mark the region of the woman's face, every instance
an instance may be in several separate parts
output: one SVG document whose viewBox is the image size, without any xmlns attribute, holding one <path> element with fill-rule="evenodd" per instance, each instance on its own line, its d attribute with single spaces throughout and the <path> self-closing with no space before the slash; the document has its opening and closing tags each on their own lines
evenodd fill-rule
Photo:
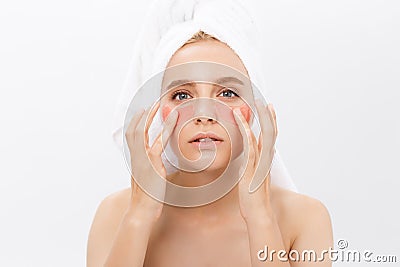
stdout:
<svg viewBox="0 0 400 267">
<path fill-rule="evenodd" d="M 211 147 L 216 148 L 215 159 L 207 170 L 225 169 L 229 161 L 237 157 L 243 150 L 242 137 L 233 115 L 233 108 L 238 107 L 246 120 L 250 124 L 253 118 L 249 105 L 253 99 L 248 73 L 241 60 L 230 47 L 223 43 L 215 40 L 208 40 L 187 44 L 179 49 L 170 59 L 167 68 L 196 61 L 207 61 L 226 65 L 225 70 L 214 70 L 211 63 L 205 71 L 203 65 L 188 67 L 183 71 L 178 71 L 178 74 L 167 74 L 163 81 L 163 95 L 160 106 L 163 122 L 175 107 L 179 114 L 177 125 L 181 125 L 180 131 L 175 129 L 170 139 L 170 143 L 179 160 L 182 156 L 191 161 L 199 159 L 202 153 Z M 212 139 L 198 139 L 198 134 L 213 132 Z M 194 79 L 189 78 L 190 82 L 176 83 L 178 76 L 195 77 Z M 206 73 L 207 78 L 195 82 L 199 72 Z M 211 111 L 218 114 L 212 114 L 223 120 L 219 121 L 204 114 Z M 207 110 L 202 116 L 194 110 L 202 108 Z M 210 99 L 202 103 L 200 99 Z M 219 81 L 214 84 L 210 79 Z M 236 74 L 241 72 L 241 77 Z M 174 86 L 168 86 L 175 82 Z"/>
</svg>

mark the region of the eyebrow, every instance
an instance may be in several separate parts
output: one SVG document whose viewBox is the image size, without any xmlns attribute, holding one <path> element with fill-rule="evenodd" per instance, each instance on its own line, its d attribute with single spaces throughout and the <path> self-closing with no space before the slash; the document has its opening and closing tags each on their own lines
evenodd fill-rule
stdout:
<svg viewBox="0 0 400 267">
<path fill-rule="evenodd" d="M 228 77 L 224 77 L 220 78 L 215 81 L 216 84 L 221 84 L 231 82 L 236 83 L 241 85 L 245 85 L 244 84 L 242 81 L 235 77 L 230 76 Z"/>
<path fill-rule="evenodd" d="M 218 84 L 222 84 L 230 82 L 236 83 L 242 85 L 244 85 L 244 83 L 236 77 L 229 76 L 227 77 L 222 77 L 218 79 L 213 83 Z M 195 84 L 195 82 L 190 80 L 184 79 L 180 79 L 182 80 L 175 80 L 170 83 L 166 88 L 168 90 L 174 87 L 181 85 L 186 84 L 189 86 L 194 86 Z"/>
<path fill-rule="evenodd" d="M 194 82 L 189 80 L 175 80 L 171 82 L 166 88 L 168 90 L 174 87 L 181 85 L 186 84 L 190 86 L 194 86 Z"/>
</svg>

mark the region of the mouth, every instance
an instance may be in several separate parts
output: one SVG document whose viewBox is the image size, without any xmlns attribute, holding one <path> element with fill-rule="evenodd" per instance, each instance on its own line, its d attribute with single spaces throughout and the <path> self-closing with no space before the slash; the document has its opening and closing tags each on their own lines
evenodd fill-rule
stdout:
<svg viewBox="0 0 400 267">
<path fill-rule="evenodd" d="M 194 145 L 203 147 L 208 146 L 212 146 L 220 144 L 222 141 L 223 143 L 223 139 L 214 133 L 210 132 L 206 132 L 208 133 L 200 133 L 194 136 L 189 142 L 190 143 Z"/>
<path fill-rule="evenodd" d="M 189 142 L 189 143 L 196 142 L 209 142 L 214 141 L 214 142 L 218 141 L 222 142 L 223 140 L 223 139 L 214 133 L 208 132 L 206 133 L 200 133 L 194 136 Z"/>
</svg>

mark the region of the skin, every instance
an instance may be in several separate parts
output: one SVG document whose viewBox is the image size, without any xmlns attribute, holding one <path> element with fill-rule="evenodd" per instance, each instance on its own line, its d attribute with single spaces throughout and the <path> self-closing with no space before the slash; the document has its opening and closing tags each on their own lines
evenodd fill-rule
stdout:
<svg viewBox="0 0 400 267">
<path fill-rule="evenodd" d="M 277 134 L 276 117 L 272 106 L 257 106 L 258 110 L 263 116 L 264 131 L 268 131 L 265 126 L 269 123 L 273 123 L 272 131 L 256 138 L 250 131 L 248 123 L 250 119 L 249 111 L 242 105 L 232 105 L 232 114 L 242 136 L 244 153 L 250 158 L 243 179 L 229 193 L 222 198 L 210 204 L 194 208 L 183 208 L 165 205 L 153 199 L 140 189 L 132 178 L 130 187 L 107 196 L 99 205 L 90 230 L 87 251 L 87 266 L 271 266 L 331 266 L 329 259 L 317 262 L 284 262 L 277 260 L 277 253 L 274 261 L 258 261 L 257 252 L 267 244 L 269 250 L 300 251 L 314 249 L 318 256 L 323 250 L 333 246 L 332 227 L 329 214 L 325 206 L 316 199 L 281 188 L 271 184 L 269 174 L 262 185 L 252 195 L 247 190 L 250 182 L 257 173 L 257 161 L 268 160 L 261 151 L 271 151 Z M 232 67 L 244 73 L 248 73 L 239 57 L 225 44 L 212 40 L 208 40 L 189 44 L 179 49 L 170 60 L 169 67 L 181 63 L 200 60 L 218 62 Z M 148 149 L 150 159 L 161 176 L 177 184 L 192 186 L 208 183 L 217 177 L 226 164 L 230 146 L 228 140 L 217 156 L 218 160 L 206 171 L 192 174 L 180 172 L 167 176 L 159 158 L 162 146 L 161 138 L 156 138 L 154 145 Z M 188 138 L 200 127 L 210 127 L 224 137 L 224 133 L 216 122 L 201 118 L 190 123 L 182 130 L 178 140 Z M 126 136 L 132 152 L 136 142 L 146 138 L 134 131 L 140 125 L 145 126 L 142 119 L 149 113 L 151 118 L 156 111 L 145 111 L 133 118 Z M 162 102 L 156 108 L 161 108 L 164 120 L 168 120 L 171 128 L 177 123 L 179 114 L 170 114 L 173 103 Z M 200 85 L 192 89 L 192 95 L 217 98 L 217 92 L 209 86 Z M 198 151 L 182 143 L 182 153 L 189 157 L 196 157 Z M 177 138 L 172 134 L 168 138 Z M 147 168 L 142 167 L 145 174 Z M 237 107 L 239 112 L 234 112 Z"/>
</svg>

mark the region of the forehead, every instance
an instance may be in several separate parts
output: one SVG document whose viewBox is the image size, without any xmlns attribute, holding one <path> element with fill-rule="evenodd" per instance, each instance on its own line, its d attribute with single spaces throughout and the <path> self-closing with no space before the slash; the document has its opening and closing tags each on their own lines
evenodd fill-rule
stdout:
<svg viewBox="0 0 400 267">
<path fill-rule="evenodd" d="M 231 48 L 225 44 L 214 40 L 206 40 L 188 44 L 177 50 L 175 54 L 171 58 L 164 73 L 162 86 L 164 92 L 172 87 L 189 82 L 205 82 L 231 86 L 240 87 L 244 90 L 251 88 L 249 77 L 246 69 L 241 60 Z"/>
<path fill-rule="evenodd" d="M 240 72 L 248 78 L 248 74 L 246 69 L 243 63 L 237 54 L 227 45 L 219 41 L 213 40 L 204 40 L 193 43 L 187 44 L 177 50 L 168 63 L 167 68 L 177 65 L 195 61 L 208 61 L 226 65 Z"/>
</svg>

